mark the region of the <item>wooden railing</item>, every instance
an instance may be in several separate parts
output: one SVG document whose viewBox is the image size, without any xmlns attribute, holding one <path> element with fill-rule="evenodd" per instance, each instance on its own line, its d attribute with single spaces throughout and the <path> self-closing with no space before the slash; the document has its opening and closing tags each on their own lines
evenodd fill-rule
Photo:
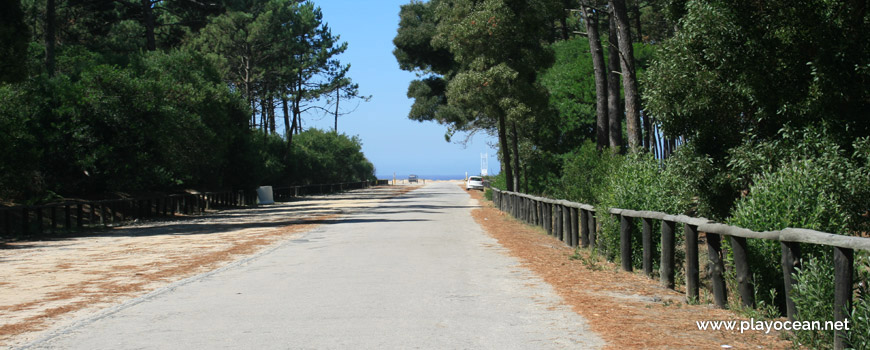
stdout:
<svg viewBox="0 0 870 350">
<path fill-rule="evenodd" d="M 172 218 L 179 214 L 184 215 L 201 215 L 211 209 L 230 209 L 257 206 L 257 195 L 255 190 L 241 190 L 168 195 L 122 199 L 91 201 L 70 201 L 45 205 L 17 206 L 0 208 L 0 237 L 23 237 L 53 235 L 75 232 L 103 227 L 116 226 L 128 221 L 146 219 Z M 326 184 L 285 187 L 272 189 L 275 201 L 284 201 L 300 196 L 332 193 L 369 187 L 369 182 L 354 182 L 350 183 Z"/>
<path fill-rule="evenodd" d="M 661 243 L 659 279 L 668 288 L 674 289 L 675 233 L 676 223 L 683 224 L 685 239 L 685 273 L 687 299 L 699 300 L 699 273 L 698 232 L 706 232 L 706 243 L 711 270 L 710 279 L 715 304 L 723 309 L 728 305 L 724 273 L 724 263 L 721 240 L 730 239 L 738 292 L 743 306 L 751 307 L 755 305 L 751 274 L 747 253 L 747 239 L 760 239 L 780 241 L 782 255 L 781 264 L 783 273 L 787 317 L 794 321 L 797 310 L 790 294 L 795 281 L 793 276 L 800 263 L 800 243 L 830 246 L 834 252 L 834 283 L 835 287 L 833 305 L 835 322 L 845 320 L 851 307 L 853 290 L 854 250 L 870 251 L 870 238 L 846 236 L 805 229 L 788 228 L 776 231 L 758 232 L 739 227 L 716 223 L 704 218 L 698 218 L 652 211 L 641 211 L 622 209 L 611 209 L 607 212 L 612 216 L 618 216 L 620 223 L 620 258 L 623 271 L 632 271 L 632 245 L 634 220 L 642 219 L 642 266 L 644 274 L 653 278 L 653 220 L 661 221 Z M 573 247 L 597 247 L 596 208 L 590 205 L 529 195 L 492 188 L 494 204 L 501 210 L 526 223 L 543 227 L 549 234 Z M 844 349 L 843 331 L 836 330 L 834 349 Z"/>
</svg>

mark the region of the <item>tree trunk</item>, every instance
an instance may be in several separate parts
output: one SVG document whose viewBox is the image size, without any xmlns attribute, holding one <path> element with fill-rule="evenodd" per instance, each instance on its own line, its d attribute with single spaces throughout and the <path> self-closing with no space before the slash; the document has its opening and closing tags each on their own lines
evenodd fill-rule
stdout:
<svg viewBox="0 0 870 350">
<path fill-rule="evenodd" d="M 250 127 L 253 128 L 257 128 L 258 126 L 256 118 L 256 107 L 255 100 L 251 97 L 249 97 L 248 100 L 252 112 L 251 119 L 251 123 Z"/>
<path fill-rule="evenodd" d="M 270 133 L 272 134 L 276 134 L 276 128 L 275 111 L 274 100 L 272 96 L 268 100 L 269 105 L 268 106 L 269 119 L 270 127 Z"/>
<path fill-rule="evenodd" d="M 512 145 L 513 164 L 514 178 L 514 190 L 521 193 L 520 180 L 521 176 L 520 175 L 521 166 L 520 163 L 518 147 L 518 135 L 517 130 L 516 123 L 512 121 L 511 123 Z"/>
<path fill-rule="evenodd" d="M 297 122 L 298 110 L 296 106 L 295 98 L 294 97 L 292 115 L 293 115 L 289 133 L 288 138 L 288 144 L 292 144 L 293 134 L 298 133 L 297 128 Z"/>
<path fill-rule="evenodd" d="M 45 64 L 49 77 L 53 77 L 55 70 L 55 56 L 56 34 L 56 7 L 55 0 L 46 0 L 46 8 L 45 43 L 46 47 Z"/>
<path fill-rule="evenodd" d="M 655 119 L 645 113 L 644 114 L 645 124 L 645 128 L 646 138 L 648 141 L 649 146 L 648 149 L 654 154 L 655 154 L 657 143 L 655 132 Z"/>
<path fill-rule="evenodd" d="M 570 40 L 570 32 L 568 27 L 567 18 L 565 11 L 571 7 L 571 0 L 562 0 L 562 10 L 563 10 L 562 14 L 559 18 L 560 23 L 562 40 Z"/>
<path fill-rule="evenodd" d="M 643 148 L 647 150 L 652 150 L 652 138 L 651 131 L 652 125 L 649 116 L 645 115 L 642 115 L 643 136 Z"/>
<path fill-rule="evenodd" d="M 340 92 L 340 86 L 336 91 L 336 101 L 335 112 L 334 131 L 337 135 L 338 133 L 337 126 L 338 122 L 339 112 Z"/>
<path fill-rule="evenodd" d="M 636 41 L 640 43 L 644 43 L 641 27 L 640 0 L 634 0 L 634 6 L 631 8 L 634 13 L 635 24 L 637 36 Z"/>
<path fill-rule="evenodd" d="M 264 134 L 268 134 L 268 121 L 266 107 L 266 99 L 264 98 L 260 98 L 260 112 L 261 128 Z"/>
<path fill-rule="evenodd" d="M 285 136 L 288 141 L 288 146 L 292 137 L 290 119 L 289 120 L 288 100 L 286 96 L 282 98 L 282 105 L 283 115 L 285 130 Z"/>
<path fill-rule="evenodd" d="M 156 51 L 155 28 L 155 24 L 153 11 L 152 6 L 152 0 L 141 0 L 142 9 L 142 13 L 144 22 L 146 41 L 146 49 L 149 51 Z"/>
<path fill-rule="evenodd" d="M 248 104 L 251 108 L 252 115 L 251 116 L 251 128 L 256 128 L 256 114 L 255 101 L 251 91 L 251 79 L 250 52 L 249 47 L 247 51 L 248 56 L 243 58 L 245 63 L 244 73 L 245 73 L 243 84 L 244 84 L 244 91 L 246 99 L 247 97 Z"/>
<path fill-rule="evenodd" d="M 628 148 L 633 152 L 638 151 L 643 145 L 641 137 L 640 112 L 640 102 L 635 67 L 629 22 L 626 9 L 625 0 L 609 0 L 613 14 L 612 18 L 615 20 L 619 51 L 620 64 L 622 69 L 622 76 L 625 101 L 626 126 L 628 138 Z"/>
<path fill-rule="evenodd" d="M 506 181 L 505 190 L 510 191 L 514 191 L 513 182 L 513 174 L 510 158 L 510 151 L 507 136 L 507 132 L 505 122 L 505 118 L 503 114 L 500 114 L 498 118 L 498 125 L 499 149 L 501 153 L 501 159 L 502 171 L 504 172 Z"/>
<path fill-rule="evenodd" d="M 294 95 L 293 118 L 293 126 L 296 132 L 296 135 L 300 133 L 302 128 L 301 123 L 302 123 L 301 118 L 301 107 L 302 93 L 301 95 L 302 87 L 302 83 L 300 80 L 297 84 L 296 94 Z"/>
<path fill-rule="evenodd" d="M 616 36 L 616 26 L 612 16 L 610 16 L 609 23 L 609 27 L 608 50 L 609 54 L 608 59 L 607 90 L 607 97 L 609 121 L 609 140 L 611 151 L 615 153 L 623 151 L 622 124 L 624 117 L 620 96 L 620 66 L 618 52 L 618 44 Z"/>
<path fill-rule="evenodd" d="M 609 142 L 609 129 L 607 77 L 603 51 L 598 28 L 598 14 L 591 9 L 581 5 L 581 13 L 585 23 L 592 59 L 594 74 L 596 97 L 596 109 L 597 121 L 596 125 L 597 147 L 600 150 L 608 146 Z"/>
</svg>

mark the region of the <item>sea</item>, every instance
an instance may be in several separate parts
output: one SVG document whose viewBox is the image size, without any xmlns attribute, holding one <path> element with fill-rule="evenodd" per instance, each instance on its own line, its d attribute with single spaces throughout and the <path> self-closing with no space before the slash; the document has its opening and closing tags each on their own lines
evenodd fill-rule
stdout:
<svg viewBox="0 0 870 350">
<path fill-rule="evenodd" d="M 453 175 L 422 175 L 418 174 L 418 179 L 437 180 L 465 180 L 465 174 Z M 383 175 L 377 175 L 377 178 L 382 180 L 387 179 L 392 180 L 394 175 L 390 174 L 386 175 L 382 174 Z M 408 178 L 408 174 L 396 174 L 395 178 L 399 180 Z M 473 176 L 470 173 L 469 176 Z"/>
</svg>

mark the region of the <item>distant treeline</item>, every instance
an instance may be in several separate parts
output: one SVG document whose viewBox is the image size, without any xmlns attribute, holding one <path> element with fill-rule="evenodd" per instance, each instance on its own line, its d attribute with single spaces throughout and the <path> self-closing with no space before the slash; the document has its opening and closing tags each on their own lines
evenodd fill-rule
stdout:
<svg viewBox="0 0 870 350">
<path fill-rule="evenodd" d="M 302 116 L 306 110 L 327 108 L 315 103 L 331 96 L 330 104 L 341 98 L 357 98 L 357 87 L 346 76 L 348 67 L 334 58 L 346 49 L 323 22 L 320 9 L 310 2 L 271 0 L 199 2 L 195 1 L 49 0 L 45 1 L 4 1 L 0 8 L 0 136 L 0 199 L 19 202 L 47 200 L 59 196 L 103 196 L 112 193 L 165 192 L 191 188 L 250 188 L 262 184 L 279 185 L 359 181 L 373 178 L 374 166 L 363 157 L 359 138 L 302 127 Z M 285 130 L 276 130 L 276 111 L 283 111 Z"/>
</svg>

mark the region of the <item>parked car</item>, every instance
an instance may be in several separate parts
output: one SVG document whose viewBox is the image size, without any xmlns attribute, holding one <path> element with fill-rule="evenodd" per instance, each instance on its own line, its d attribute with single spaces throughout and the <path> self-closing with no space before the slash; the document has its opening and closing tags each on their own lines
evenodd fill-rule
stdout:
<svg viewBox="0 0 870 350">
<path fill-rule="evenodd" d="M 480 190 L 484 190 L 484 182 L 482 177 L 478 176 L 471 176 L 467 179 L 466 184 L 466 190 L 473 190 L 471 189 Z"/>
<path fill-rule="evenodd" d="M 411 175 L 409 175 L 408 180 L 409 183 L 417 183 L 418 181 L 418 176 L 413 174 Z"/>
</svg>

